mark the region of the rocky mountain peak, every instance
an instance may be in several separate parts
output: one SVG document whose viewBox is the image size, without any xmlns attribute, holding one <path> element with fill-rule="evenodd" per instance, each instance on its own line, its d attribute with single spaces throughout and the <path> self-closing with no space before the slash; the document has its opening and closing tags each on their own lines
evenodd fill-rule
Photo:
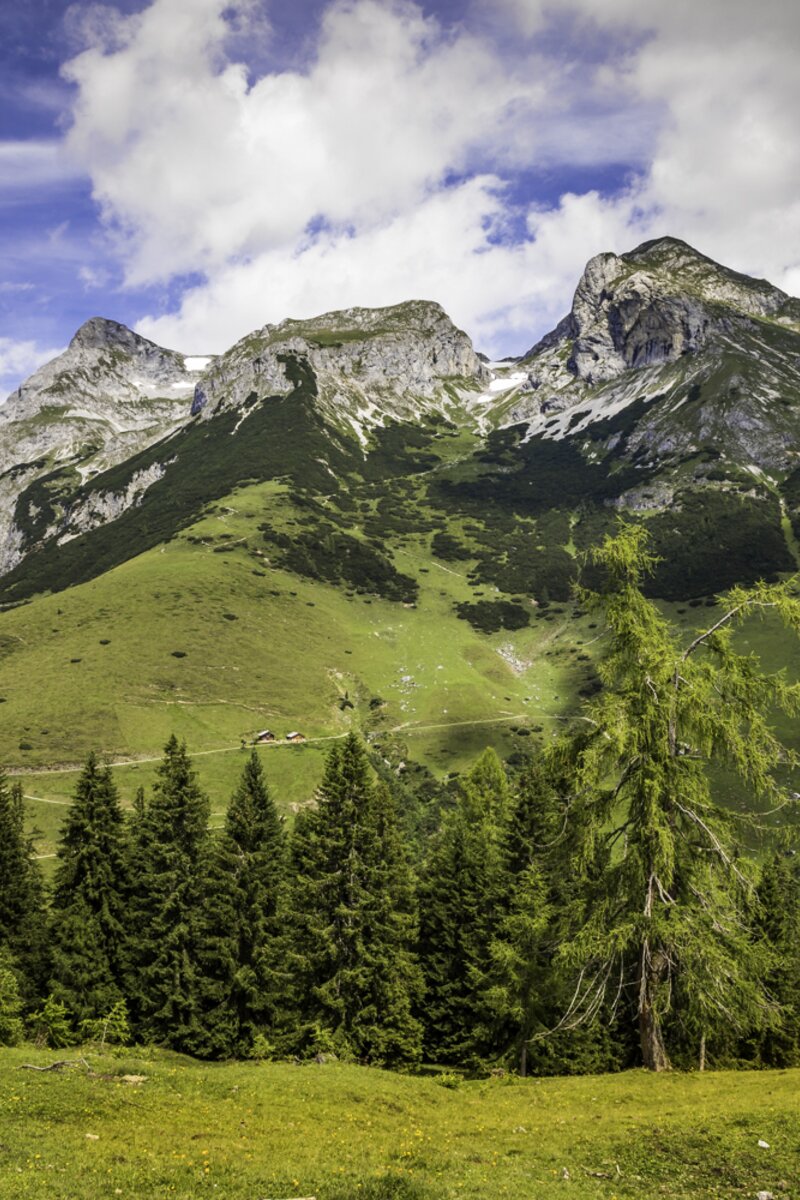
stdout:
<svg viewBox="0 0 800 1200">
<path fill-rule="evenodd" d="M 453 401 L 447 389 L 456 380 L 478 391 L 491 378 L 465 333 L 457 328 L 438 303 L 417 300 L 378 309 L 349 308 L 302 320 L 288 319 L 277 325 L 267 325 L 246 337 L 214 362 L 196 388 L 192 412 L 208 420 L 221 410 L 242 407 L 251 396 L 288 395 L 294 387 L 286 367 L 287 356 L 300 356 L 312 370 L 317 385 L 319 409 L 335 424 L 349 427 L 364 441 L 366 429 L 389 420 L 409 419 Z"/>
<path fill-rule="evenodd" d="M 752 279 L 715 262 L 678 238 L 666 237 L 647 241 L 626 254 L 600 253 L 590 260 L 577 287 L 570 315 L 526 355 L 523 361 L 537 364 L 530 376 L 533 389 L 544 383 L 562 388 L 577 380 L 591 386 L 612 380 L 631 369 L 670 363 L 702 349 L 711 331 L 730 330 L 731 323 L 741 319 L 774 320 L 793 327 L 800 318 L 800 305 L 767 281 Z"/>
<path fill-rule="evenodd" d="M 140 343 L 152 345 L 121 323 L 107 318 L 96 316 L 85 321 L 76 332 L 70 342 L 69 348 L 73 350 L 80 349 L 101 349 L 109 347 L 120 347 L 129 352 L 135 352 Z"/>
</svg>

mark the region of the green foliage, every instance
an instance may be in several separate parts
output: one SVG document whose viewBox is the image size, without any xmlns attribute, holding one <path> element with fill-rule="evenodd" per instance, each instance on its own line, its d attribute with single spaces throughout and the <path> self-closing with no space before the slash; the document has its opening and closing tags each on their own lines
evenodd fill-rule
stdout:
<svg viewBox="0 0 800 1200">
<path fill-rule="evenodd" d="M 773 773 L 785 754 L 768 721 L 775 706 L 794 714 L 800 709 L 800 690 L 779 676 L 763 676 L 754 658 L 735 652 L 732 629 L 747 617 L 774 610 L 795 631 L 800 630 L 800 606 L 785 584 L 733 590 L 723 603 L 723 615 L 685 647 L 655 607 L 641 593 L 642 580 L 654 564 L 642 527 L 623 524 L 593 555 L 608 581 L 605 593 L 580 592 L 581 606 L 604 614 L 610 633 L 609 651 L 599 670 L 605 690 L 583 707 L 588 730 L 572 739 L 568 869 L 583 885 L 571 908 L 571 933 L 560 947 L 559 961 L 575 978 L 575 994 L 561 1022 L 566 1029 L 592 1020 L 610 999 L 614 1005 L 629 1001 L 636 1012 L 644 1064 L 657 1069 L 669 1065 L 662 1027 L 677 995 L 686 1031 L 701 1034 L 724 1025 L 742 1030 L 774 1023 L 776 1008 L 763 987 L 769 959 L 751 924 L 753 874 L 743 855 L 735 815 L 714 803 L 708 768 L 718 762 L 733 770 L 756 799 L 780 802 L 782 795 Z"/>
<path fill-rule="evenodd" d="M 440 531 L 434 534 L 431 545 L 432 554 L 443 561 L 451 562 L 468 560 L 474 556 L 472 551 L 455 537 L 447 533 Z"/>
<path fill-rule="evenodd" d="M 287 1036 L 289 1045 L 299 1052 L 319 1052 L 320 1036 L 335 1053 L 368 1062 L 393 1064 L 417 1061 L 420 1053 L 421 1029 L 411 1010 L 420 990 L 420 973 L 411 949 L 415 935 L 416 915 L 412 885 L 390 792 L 371 783 L 365 751 L 353 735 L 331 751 L 315 808 L 306 810 L 297 820 L 291 844 L 292 872 L 288 896 L 286 957 L 294 1022 Z"/>
<path fill-rule="evenodd" d="M 69 497 L 80 482 L 80 474 L 72 467 L 65 467 L 40 477 L 19 493 L 14 510 L 14 522 L 24 535 L 24 548 L 29 548 L 44 536 L 48 528 L 58 523 L 63 516 L 65 506 Z"/>
<path fill-rule="evenodd" d="M 34 857 L 32 839 L 26 833 L 23 795 L 20 785 L 10 786 L 4 776 L 0 773 L 0 951 L 6 954 L 18 973 L 18 982 L 25 1004 L 29 1006 L 40 992 L 47 970 L 46 930 L 42 878 Z"/>
<path fill-rule="evenodd" d="M 129 1044 L 131 1040 L 131 1033 L 128 1017 L 127 1007 L 124 1000 L 118 1000 L 107 1014 L 91 1019 L 84 1020 L 81 1024 L 81 1034 L 82 1040 L 96 1043 L 101 1046 L 110 1045 L 124 1046 Z"/>
<path fill-rule="evenodd" d="M 53 890 L 50 938 L 52 954 L 51 989 L 54 996 L 63 1002 L 78 1024 L 98 1019 L 121 1002 L 125 932 L 125 909 L 128 889 L 123 816 L 110 768 L 101 768 L 95 755 L 90 753 L 80 778 L 61 833 Z"/>
<path fill-rule="evenodd" d="M 198 1046 L 206 1056 L 265 1056 L 268 1035 L 278 1026 L 280 1000 L 285 989 L 278 909 L 285 872 L 284 826 L 269 794 L 258 755 L 254 750 L 244 767 L 240 783 L 230 803 L 223 832 L 210 848 L 198 952 L 201 969 L 202 1041 Z"/>
<path fill-rule="evenodd" d="M 398 572 L 388 557 L 369 542 L 339 531 L 327 521 L 316 520 L 313 531 L 296 533 L 291 536 L 276 530 L 265 524 L 261 527 L 269 544 L 278 548 L 276 563 L 302 577 L 323 580 L 330 583 L 349 585 L 360 590 L 375 593 L 389 600 L 412 602 L 417 598 L 418 587 L 414 579 Z"/>
<path fill-rule="evenodd" d="M 765 984 L 770 997 L 781 1006 L 781 1020 L 778 1025 L 763 1032 L 757 1046 L 759 1058 L 765 1066 L 784 1067 L 800 1065 L 800 871 L 798 867 L 796 849 L 788 838 L 784 838 L 783 843 L 764 864 L 758 886 L 760 906 L 758 925 L 772 953 L 772 963 Z"/>
<path fill-rule="evenodd" d="M 203 1032 L 200 1020 L 200 979 L 199 964 L 203 866 L 208 842 L 208 800 L 198 786 L 185 746 L 173 736 L 167 743 L 152 797 L 136 806 L 131 833 L 130 866 L 131 890 L 128 911 L 128 952 L 126 992 L 131 1004 L 135 1035 L 190 1052 L 202 1046 Z"/>
<path fill-rule="evenodd" d="M 508 784 L 494 751 L 486 751 L 459 786 L 455 807 L 445 814 L 423 868 L 420 890 L 420 955 L 425 977 L 425 1052 L 434 1061 L 477 1066 L 491 1058 L 502 1043 L 502 1032 L 498 1030 L 497 1009 L 486 997 L 491 977 L 491 950 L 507 893 L 503 849 L 503 833 L 508 814 Z"/>
<path fill-rule="evenodd" d="M 459 618 L 466 620 L 476 629 L 486 633 L 493 633 L 503 629 L 516 630 L 526 627 L 530 622 L 529 613 L 520 605 L 511 601 L 487 601 L 481 600 L 473 603 L 463 602 L 454 605 Z"/>
<path fill-rule="evenodd" d="M 17 977 L 10 954 L 6 949 L 0 949 L 0 1046 L 15 1046 L 24 1038 L 24 1028 L 22 1017 L 22 1000 Z"/>
<path fill-rule="evenodd" d="M 46 998 L 41 1008 L 34 1013 L 31 1019 L 32 1029 L 37 1045 L 55 1048 L 63 1048 L 74 1044 L 76 1040 L 66 1005 L 50 994 Z"/>
<path fill-rule="evenodd" d="M 682 599 L 694 596 L 716 594 L 736 584 L 751 585 L 762 579 L 774 580 L 780 572 L 792 572 L 796 566 L 782 531 L 779 505 L 774 497 L 746 497 L 723 491 L 682 492 L 677 505 L 647 521 L 653 554 L 658 558 L 650 577 L 643 581 L 645 594 L 669 599 Z"/>
<path fill-rule="evenodd" d="M 556 496 L 560 507 L 575 507 L 588 502 L 599 502 L 616 497 L 632 486 L 641 484 L 648 476 L 648 471 L 625 467 L 613 471 L 607 462 L 589 462 L 572 441 L 532 437 L 526 440 L 527 426 L 519 425 L 489 433 L 485 448 L 474 455 L 475 465 L 490 469 L 468 480 L 449 478 L 446 474 L 432 486 L 432 493 L 448 508 L 455 506 L 479 516 L 488 505 L 519 514 L 533 514 L 550 509 Z"/>
</svg>

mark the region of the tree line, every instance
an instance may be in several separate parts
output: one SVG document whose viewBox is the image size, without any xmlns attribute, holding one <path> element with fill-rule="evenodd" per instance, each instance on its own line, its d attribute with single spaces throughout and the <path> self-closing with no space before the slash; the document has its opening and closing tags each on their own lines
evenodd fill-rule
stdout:
<svg viewBox="0 0 800 1200">
<path fill-rule="evenodd" d="M 364 1063 L 409 1067 L 427 1061 L 478 1072 L 501 1064 L 525 1074 L 713 1064 L 800 1065 L 800 870 L 787 830 L 759 860 L 748 848 L 761 814 L 789 804 L 775 773 L 795 761 L 772 731 L 773 711 L 800 712 L 800 690 L 737 649 L 734 626 L 751 616 L 772 612 L 800 630 L 800 605 L 787 584 L 734 590 L 709 627 L 683 643 L 640 588 L 651 563 L 642 528 L 625 526 L 593 554 L 603 585 L 580 594 L 581 606 L 604 613 L 609 647 L 599 669 L 604 689 L 585 704 L 573 728 L 511 776 L 490 749 L 448 789 L 424 838 L 409 836 L 401 789 L 366 745 L 351 734 L 331 749 L 315 799 L 287 829 L 270 794 L 257 753 L 247 759 L 220 833 L 209 832 L 209 806 L 184 745 L 170 738 L 149 797 L 140 791 L 130 813 L 123 812 L 111 769 L 89 755 L 62 829 L 53 884 L 46 889 L 25 828 L 21 788 L 0 782 L 0 1044 L 31 1037 L 57 1047 L 81 1041 L 152 1043 L 204 1058 L 336 1055 Z M 716 769 L 739 779 L 747 806 L 718 805 Z"/>
</svg>

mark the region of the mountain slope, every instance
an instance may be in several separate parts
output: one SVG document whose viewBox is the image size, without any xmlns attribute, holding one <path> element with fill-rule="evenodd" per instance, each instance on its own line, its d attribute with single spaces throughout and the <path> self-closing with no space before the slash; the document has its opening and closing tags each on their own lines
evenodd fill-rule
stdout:
<svg viewBox="0 0 800 1200">
<path fill-rule="evenodd" d="M 328 737 L 353 724 L 386 736 L 422 738 L 427 762 L 452 768 L 489 739 L 508 752 L 540 724 L 545 737 L 595 682 L 592 662 L 603 637 L 570 603 L 585 551 L 612 528 L 620 512 L 647 523 L 659 561 L 650 593 L 673 602 L 682 621 L 724 587 L 795 570 L 800 529 L 800 305 L 769 285 L 732 273 L 671 238 L 617 256 L 603 255 L 589 264 L 565 321 L 518 362 L 487 365 L 437 305 L 415 302 L 381 310 L 356 309 L 262 328 L 213 361 L 184 360 L 118 327 L 83 328 L 75 351 L 84 372 L 44 369 L 22 393 L 23 423 L 46 409 L 54 379 L 65 388 L 65 418 L 53 421 L 42 479 L 21 473 L 10 538 L 16 546 L 0 585 L 0 661 L 7 762 L 72 760 L 92 744 L 119 755 L 153 752 L 173 727 L 208 749 L 274 724 Z M 82 406 L 108 439 L 82 460 L 76 440 Z M 12 495 L 23 440 L 6 440 L 6 477 Z M 178 399 L 147 399 L 170 388 Z M 107 431 L 128 421 L 119 439 Z"/>
</svg>

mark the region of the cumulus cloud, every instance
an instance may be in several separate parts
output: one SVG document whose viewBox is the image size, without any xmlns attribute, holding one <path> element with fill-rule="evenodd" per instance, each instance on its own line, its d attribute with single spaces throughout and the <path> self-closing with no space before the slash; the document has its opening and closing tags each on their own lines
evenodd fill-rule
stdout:
<svg viewBox="0 0 800 1200">
<path fill-rule="evenodd" d="M 147 282 L 184 271 L 213 270 L 233 257 L 288 245 L 319 219 L 335 226 L 371 227 L 419 203 L 450 174 L 469 171 L 482 143 L 498 141 L 498 156 L 520 152 L 513 136 L 541 93 L 541 84 L 504 74 L 490 48 L 466 32 L 449 38 L 413 4 L 358 0 L 334 4 L 323 17 L 316 56 L 304 72 L 271 73 L 250 85 L 244 65 L 225 61 L 227 0 L 156 0 L 143 14 L 110 22 L 98 43 L 70 62 L 64 72 L 79 88 L 69 143 L 71 153 L 91 171 L 97 200 L 124 236 L 129 282 Z"/>
<path fill-rule="evenodd" d="M 800 18 L 795 5 L 763 0 L 756 14 L 743 0 L 607 0 L 600 11 L 595 1 L 495 0 L 505 36 L 489 35 L 484 22 L 447 28 L 410 0 L 335 0 L 324 12 L 312 51 L 302 66 L 251 76 L 241 51 L 247 35 L 268 40 L 262 5 L 250 0 L 156 0 L 133 17 L 97 8 L 82 35 L 88 46 L 67 64 L 65 74 L 76 90 L 67 150 L 88 174 L 130 286 L 162 283 L 190 274 L 202 280 L 185 289 L 177 311 L 143 319 L 141 331 L 179 349 L 216 351 L 261 323 L 353 304 L 387 304 L 417 295 L 438 300 L 492 354 L 522 349 L 565 311 L 583 262 L 601 249 L 624 250 L 646 237 L 670 231 L 732 265 L 789 286 L 799 273 L 798 143 L 792 126 L 800 85 L 793 61 Z M 613 190 L 573 193 L 569 171 L 627 165 L 628 177 Z M 563 193 L 543 207 L 536 195 L 536 172 L 564 177 Z"/>
<path fill-rule="evenodd" d="M 585 263 L 599 245 L 624 245 L 631 235 L 629 203 L 604 204 L 597 193 L 564 196 L 558 208 L 529 215 L 529 238 L 491 245 L 486 242 L 487 230 L 505 221 L 504 186 L 497 177 L 480 177 L 433 196 L 386 224 L 358 234 L 329 234 L 312 239 L 301 251 L 283 247 L 227 268 L 185 294 L 179 313 L 142 320 L 139 331 L 161 344 L 212 353 L 221 352 L 255 324 L 312 316 L 333 309 L 358 305 L 381 307 L 412 298 L 433 299 L 443 304 L 456 323 L 470 332 L 479 347 L 497 355 L 525 349 L 533 338 L 531 315 L 534 311 L 542 328 L 558 320 Z"/>
</svg>

